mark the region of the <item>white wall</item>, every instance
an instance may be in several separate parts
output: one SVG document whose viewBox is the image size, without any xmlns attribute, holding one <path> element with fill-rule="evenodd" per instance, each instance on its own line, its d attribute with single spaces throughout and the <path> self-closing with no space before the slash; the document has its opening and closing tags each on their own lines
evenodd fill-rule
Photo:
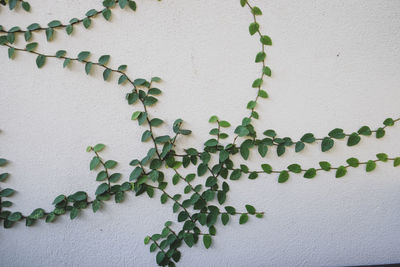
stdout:
<svg viewBox="0 0 400 267">
<path fill-rule="evenodd" d="M 269 64 L 273 71 L 273 78 L 267 80 L 266 87 L 271 99 L 262 101 L 258 108 L 261 118 L 256 124 L 258 130 L 275 129 L 283 136 L 298 138 L 307 131 L 322 137 L 335 127 L 341 127 L 350 133 L 365 124 L 375 128 L 387 117 L 399 116 L 400 81 L 400 1 L 378 0 L 293 1 L 287 0 L 255 1 L 265 14 L 259 19 L 263 31 L 271 36 L 274 45 L 267 50 Z M 164 93 L 152 112 L 165 119 L 169 127 L 175 118 L 182 117 L 194 134 L 180 141 L 183 147 L 193 146 L 201 148 L 211 126 L 207 122 L 210 115 L 216 114 L 236 125 L 247 112 L 244 105 L 256 94 L 250 83 L 257 77 L 259 65 L 252 63 L 259 47 L 256 37 L 250 37 L 247 30 L 252 16 L 235 1 L 185 0 L 139 1 L 136 13 L 114 9 L 112 23 L 107 23 L 102 18 L 94 19 L 91 31 L 78 26 L 72 38 L 58 31 L 54 42 L 46 43 L 43 35 L 34 37 L 40 43 L 39 50 L 51 53 L 64 48 L 74 55 L 83 50 L 92 50 L 94 59 L 103 54 L 112 54 L 111 65 L 128 64 L 128 74 L 134 77 L 159 75 L 165 80 L 160 86 Z M 245 226 L 238 226 L 237 219 L 226 226 L 219 225 L 211 250 L 206 250 L 200 243 L 193 249 L 183 248 L 182 266 L 320 266 L 390 263 L 400 262 L 399 169 L 380 163 L 376 171 L 367 175 L 363 168 L 352 169 L 344 179 L 334 179 L 334 173 L 321 173 L 311 181 L 295 175 L 285 184 L 277 184 L 275 176 L 262 175 L 255 181 L 243 179 L 232 183 L 228 203 L 237 207 L 249 203 L 267 213 L 263 220 L 252 218 Z M 7 60 L 7 49 L 1 48 L 0 90 L 1 156 L 11 160 L 6 170 L 12 174 L 6 185 L 19 191 L 13 196 L 14 209 L 27 213 L 38 206 L 49 210 L 54 197 L 62 193 L 69 194 L 81 189 L 93 193 L 98 182 L 88 168 L 91 155 L 85 152 L 86 146 L 100 142 L 109 145 L 102 155 L 119 161 L 126 180 L 131 170 L 128 164 L 131 159 L 144 155 L 148 148 L 139 142 L 142 131 L 130 118 L 134 109 L 126 104 L 123 96 L 131 88 L 117 86 L 115 75 L 112 82 L 103 83 L 99 69 L 89 76 L 85 75 L 83 67 L 77 64 L 65 70 L 60 62 L 50 59 L 42 70 L 37 70 L 34 56 L 19 53 L 14 61 Z M 152 201 L 145 196 L 136 198 L 131 194 L 123 204 L 108 203 L 101 212 L 94 214 L 89 210 L 84 211 L 77 220 L 71 221 L 66 215 L 53 224 L 41 223 L 28 229 L 21 222 L 13 229 L 0 231 L 1 266 L 155 266 L 155 257 L 143 243 L 144 236 L 160 231 L 166 220 L 175 218 L 170 203 L 161 207 L 158 194 Z M 397 157 L 400 153 L 399 125 L 388 129 L 385 139 L 365 138 L 357 147 L 349 148 L 342 142 L 327 153 L 321 153 L 318 145 L 308 146 L 300 155 L 291 151 L 279 159 L 272 152 L 264 159 L 251 155 L 251 165 L 255 167 L 266 161 L 278 169 L 295 162 L 311 168 L 322 159 L 341 165 L 351 155 L 363 160 L 372 159 L 380 151 Z M 4 8 L 0 8 L 0 23 L 8 28 L 15 25 L 26 26 L 33 22 L 44 24 L 55 18 L 66 22 L 73 17 L 80 17 L 90 8 L 100 8 L 101 0 L 79 1 L 48 1 L 30 0 L 32 12 L 10 12 Z M 16 45 L 25 46 L 21 37 Z"/>
</svg>

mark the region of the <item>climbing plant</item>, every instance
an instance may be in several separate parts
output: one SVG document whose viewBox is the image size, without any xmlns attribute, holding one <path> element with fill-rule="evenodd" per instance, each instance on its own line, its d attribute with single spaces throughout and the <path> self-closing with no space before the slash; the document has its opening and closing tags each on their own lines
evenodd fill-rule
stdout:
<svg viewBox="0 0 400 267">
<path fill-rule="evenodd" d="M 19 222 L 25 222 L 25 226 L 33 226 L 38 219 L 52 224 L 59 216 L 67 215 L 72 219 L 77 218 L 82 210 L 89 208 L 96 212 L 112 199 L 117 203 L 123 202 L 126 194 L 146 195 L 152 199 L 158 190 L 161 204 L 171 202 L 173 211 L 177 216 L 175 222 L 166 221 L 161 232 L 144 237 L 144 243 L 149 245 L 150 252 L 156 252 L 156 264 L 163 266 L 174 266 L 181 258 L 180 248 L 184 245 L 191 247 L 198 243 L 202 243 L 206 249 L 210 248 L 220 222 L 226 226 L 234 216 L 238 217 L 239 224 L 245 224 L 251 217 L 262 218 L 265 213 L 248 204 L 238 207 L 226 205 L 231 182 L 246 176 L 250 179 L 256 179 L 260 175 L 274 175 L 279 183 L 285 183 L 292 174 L 301 174 L 304 178 L 312 179 L 321 171 L 333 171 L 336 178 L 343 178 L 351 168 L 363 167 L 367 173 L 373 171 L 378 163 L 390 163 L 395 167 L 400 165 L 400 158 L 381 153 L 376 154 L 376 158 L 363 161 L 353 157 L 346 160 L 342 165 L 336 166 L 323 160 L 314 166 L 304 167 L 296 163 L 291 164 L 285 169 L 277 169 L 266 163 L 261 163 L 259 169 L 252 170 L 245 164 L 251 153 L 257 153 L 264 159 L 269 152 L 282 156 L 289 148 L 294 147 L 295 152 L 301 152 L 306 145 L 319 142 L 321 151 L 325 152 L 330 150 L 337 141 L 344 141 L 350 148 L 360 143 L 363 138 L 372 135 L 379 139 L 384 137 L 386 130 L 400 121 L 400 118 L 386 118 L 378 129 L 372 129 L 368 126 L 363 126 L 349 133 L 345 133 L 343 129 L 335 128 L 325 136 L 317 137 L 312 133 L 306 133 L 298 140 L 294 140 L 290 137 L 279 137 L 274 129 L 258 132 L 251 122 L 260 118 L 256 110 L 260 99 L 269 97 L 263 86 L 266 77 L 271 77 L 272 71 L 266 63 L 266 48 L 272 44 L 271 38 L 261 32 L 261 26 L 256 19 L 263 14 L 259 7 L 252 5 L 251 0 L 240 0 L 240 5 L 248 10 L 251 16 L 251 21 L 248 27 L 249 35 L 256 36 L 261 48 L 254 58 L 254 62 L 259 65 L 259 76 L 250 84 L 256 95 L 247 103 L 248 115 L 243 118 L 241 124 L 234 127 L 234 136 L 230 137 L 224 130 L 232 126 L 229 122 L 215 115 L 210 117 L 209 122 L 213 126 L 209 133 L 212 137 L 205 140 L 202 150 L 179 147 L 178 137 L 191 135 L 191 131 L 184 128 L 184 121 L 178 117 L 173 123 L 171 131 L 158 136 L 153 130 L 165 123 L 164 119 L 155 117 L 151 114 L 151 109 L 155 106 L 162 91 L 158 88 L 162 80 L 158 77 L 144 78 L 136 77 L 132 78 L 126 71 L 128 66 L 124 64 L 115 67 L 109 66 L 110 55 L 102 55 L 97 60 L 92 57 L 90 51 L 82 51 L 75 56 L 70 56 L 64 49 L 52 54 L 39 53 L 39 42 L 30 42 L 35 33 L 44 32 L 48 42 L 52 41 L 62 31 L 71 36 L 76 25 L 81 24 L 87 29 L 94 28 L 91 21 L 102 17 L 108 21 L 111 17 L 113 8 L 117 6 L 135 11 L 137 7 L 134 0 L 105 0 L 101 10 L 91 9 L 79 18 L 72 18 L 67 24 L 55 19 L 44 26 L 34 22 L 24 29 L 18 26 L 7 29 L 0 25 L 0 45 L 7 49 L 9 59 L 14 59 L 17 53 L 28 53 L 34 56 L 38 68 L 44 67 L 47 60 L 59 60 L 64 69 L 73 64 L 80 64 L 88 76 L 94 68 L 102 69 L 104 81 L 110 80 L 111 74 L 118 75 L 117 84 L 129 84 L 131 91 L 126 94 L 126 101 L 133 109 L 131 117 L 144 131 L 140 138 L 141 142 L 148 142 L 153 145 L 143 157 L 131 161 L 132 170 L 127 180 L 122 182 L 122 174 L 114 171 L 118 163 L 111 159 L 104 159 L 100 153 L 105 149 L 105 144 L 95 144 L 87 147 L 87 152 L 92 154 L 89 166 L 99 184 L 92 195 L 82 191 L 56 196 L 53 201 L 54 209 L 46 211 L 40 207 L 27 214 L 8 209 L 14 204 L 10 201 L 15 189 L 1 187 L 0 192 L 0 218 L 5 228 L 9 228 Z M 7 5 L 11 11 L 20 7 L 27 11 L 31 10 L 28 2 L 19 0 L 2 1 L 0 5 Z M 172 194 L 169 188 L 178 184 L 185 184 L 182 194 Z M 15 40 L 22 37 L 28 43 L 23 47 L 15 47 Z M 234 162 L 232 157 L 238 153 L 244 161 L 239 164 Z M 0 174 L 0 182 L 6 182 L 10 174 L 5 172 Z M 0 158 L 0 168 L 6 167 L 8 160 Z M 185 151 L 180 154 L 175 151 Z"/>
</svg>

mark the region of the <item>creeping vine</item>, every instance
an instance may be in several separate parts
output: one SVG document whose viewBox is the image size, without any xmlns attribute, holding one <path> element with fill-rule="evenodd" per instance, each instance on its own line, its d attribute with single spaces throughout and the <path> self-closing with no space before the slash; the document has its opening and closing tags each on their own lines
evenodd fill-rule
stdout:
<svg viewBox="0 0 400 267">
<path fill-rule="evenodd" d="M 364 166 L 367 173 L 373 171 L 379 162 L 390 162 L 395 167 L 400 166 L 400 157 L 390 156 L 384 153 L 376 153 L 376 158 L 362 161 L 353 157 L 348 159 L 342 165 L 334 166 L 326 161 L 322 161 L 311 167 L 305 168 L 296 163 L 288 165 L 286 169 L 276 169 L 267 163 L 260 164 L 260 169 L 252 170 L 244 163 L 237 165 L 232 159 L 233 155 L 240 154 L 244 161 L 248 160 L 252 150 L 256 147 L 260 157 L 265 158 L 269 150 L 275 149 L 278 156 L 282 156 L 288 148 L 294 146 L 295 152 L 302 152 L 307 144 L 320 142 L 322 153 L 331 150 L 337 140 L 346 140 L 346 144 L 351 147 L 360 143 L 363 136 L 367 137 L 373 135 L 378 139 L 384 137 L 386 130 L 400 121 L 400 118 L 388 118 L 383 121 L 383 125 L 373 130 L 368 126 L 364 126 L 351 133 L 346 133 L 340 128 L 335 128 L 323 137 L 316 137 L 311 133 L 306 133 L 297 141 L 289 137 L 279 137 L 273 129 L 265 130 L 261 136 L 252 124 L 252 120 L 260 118 L 256 108 L 259 99 L 269 97 L 263 87 L 265 78 L 272 75 L 271 69 L 266 64 L 266 47 L 272 45 L 271 38 L 261 32 L 257 17 L 262 15 L 261 9 L 253 5 L 250 0 L 240 0 L 240 5 L 250 11 L 252 19 L 248 29 L 251 36 L 257 35 L 262 48 L 256 55 L 254 61 L 261 66 L 259 75 L 250 86 L 256 90 L 256 97 L 248 102 L 247 108 L 250 112 L 234 130 L 235 135 L 231 141 L 226 141 L 230 136 L 223 130 L 232 126 L 229 122 L 214 115 L 208 121 L 215 126 L 210 131 L 211 138 L 205 141 L 202 151 L 192 148 L 180 148 L 177 141 L 179 136 L 187 136 L 191 134 L 190 130 L 183 128 L 183 120 L 178 118 L 173 122 L 171 131 L 161 135 L 155 134 L 155 129 L 164 123 L 163 119 L 152 116 L 150 112 L 162 92 L 157 86 L 162 81 L 159 77 L 145 78 L 132 78 L 127 72 L 127 65 L 123 64 L 116 67 L 109 66 L 110 55 L 103 55 L 96 60 L 91 59 L 91 51 L 83 51 L 74 56 L 69 56 L 65 50 L 60 50 L 53 54 L 45 54 L 38 51 L 39 43 L 30 41 L 34 32 L 45 32 L 47 41 L 53 40 L 56 31 L 64 29 L 68 35 L 72 35 L 74 27 L 81 23 L 85 28 L 90 28 L 92 20 L 101 14 L 106 20 L 110 20 L 112 8 L 117 5 L 122 9 L 127 7 L 134 11 L 137 7 L 134 0 L 104 0 L 102 10 L 90 9 L 82 19 L 72 18 L 67 25 L 57 20 L 50 21 L 45 28 L 34 22 L 25 29 L 15 26 L 7 30 L 0 25 L 0 45 L 8 49 L 8 57 L 14 60 L 17 53 L 28 53 L 35 56 L 37 68 L 42 68 L 48 60 L 60 60 L 65 69 L 72 64 L 81 64 L 86 74 L 90 75 L 93 68 L 102 68 L 104 81 L 110 80 L 112 74 L 118 75 L 117 84 L 129 84 L 131 89 L 126 95 L 126 102 L 134 108 L 131 119 L 146 129 L 140 138 L 142 142 L 150 142 L 152 146 L 143 158 L 131 160 L 132 170 L 127 181 L 121 182 L 122 174 L 112 170 L 119 164 L 114 160 L 102 158 L 101 153 L 105 148 L 105 144 L 97 144 L 87 147 L 87 151 L 93 155 L 89 164 L 89 169 L 96 172 L 96 180 L 100 183 L 92 196 L 83 191 L 58 196 L 53 200 L 54 209 L 47 211 L 39 207 L 28 214 L 9 210 L 13 203 L 9 199 L 15 191 L 10 188 L 0 188 L 0 219 L 6 229 L 19 222 L 24 220 L 27 227 L 42 219 L 49 223 L 53 222 L 60 216 L 68 214 L 71 219 L 77 218 L 82 210 L 90 207 L 96 213 L 107 201 L 114 199 L 115 203 L 123 202 L 127 193 L 131 193 L 137 196 L 145 194 L 152 199 L 158 190 L 161 205 L 171 201 L 173 211 L 177 216 L 176 223 L 167 220 L 161 232 L 144 237 L 144 243 L 150 245 L 150 252 L 156 252 L 156 263 L 161 266 L 174 266 L 181 259 L 181 247 L 185 244 L 190 248 L 201 241 L 207 249 L 211 247 L 220 220 L 223 225 L 227 225 L 232 217 L 238 216 L 239 224 L 245 224 L 251 217 L 262 218 L 265 214 L 249 204 L 238 207 L 226 205 L 230 190 L 229 182 L 240 179 L 244 174 L 250 179 L 256 179 L 261 173 L 265 176 L 272 174 L 276 176 L 279 183 L 287 182 L 291 174 L 301 174 L 308 179 L 314 178 L 321 171 L 334 171 L 336 178 L 344 177 L 350 168 Z M 30 6 L 27 2 L 14 0 L 7 1 L 1 0 L 0 4 L 9 6 L 10 10 L 17 8 L 19 2 L 26 11 L 30 11 Z M 171 194 L 167 186 L 184 183 L 183 194 Z M 18 34 L 23 34 L 27 44 L 23 47 L 16 47 L 14 43 Z M 0 173 L 0 182 L 5 182 L 10 174 Z M 0 167 L 5 167 L 8 160 L 1 158 Z M 195 178 L 207 176 L 204 182 Z M 190 172 L 190 166 L 195 167 L 195 172 Z M 185 153 L 177 153 L 178 149 Z"/>
</svg>

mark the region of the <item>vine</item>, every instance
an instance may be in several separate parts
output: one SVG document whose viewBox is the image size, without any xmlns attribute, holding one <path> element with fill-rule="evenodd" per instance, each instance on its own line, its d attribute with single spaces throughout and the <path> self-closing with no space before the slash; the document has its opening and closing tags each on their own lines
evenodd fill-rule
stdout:
<svg viewBox="0 0 400 267">
<path fill-rule="evenodd" d="M 191 135 L 191 131 L 183 128 L 183 120 L 179 118 L 173 122 L 172 132 L 157 135 L 154 130 L 165 122 L 162 118 L 152 117 L 150 110 L 158 101 L 158 96 L 163 93 L 156 85 L 163 81 L 158 77 L 146 78 L 132 78 L 126 73 L 127 65 L 123 64 L 115 68 L 108 66 L 110 55 L 103 55 L 96 60 L 91 60 L 91 51 L 82 51 L 76 56 L 67 56 L 67 51 L 61 49 L 54 54 L 45 54 L 38 51 L 38 42 L 30 42 L 33 33 L 44 31 L 48 42 L 53 39 L 55 30 L 64 29 L 68 35 L 72 34 L 74 25 L 82 23 L 85 28 L 89 28 L 93 18 L 101 14 L 108 21 L 111 16 L 111 9 L 118 5 L 122 8 L 128 7 L 135 11 L 137 7 L 133 0 L 104 0 L 102 10 L 90 9 L 82 19 L 71 19 L 67 25 L 57 20 L 51 21 L 45 28 L 34 22 L 24 30 L 17 25 L 8 30 L 0 26 L 0 45 L 8 49 L 8 57 L 13 60 L 18 52 L 35 55 L 37 68 L 42 68 L 48 59 L 61 60 L 64 68 L 74 63 L 82 64 L 86 74 L 89 75 L 94 67 L 102 68 L 104 81 L 109 80 L 112 73 L 118 76 L 117 85 L 128 83 L 132 89 L 126 95 L 126 102 L 135 108 L 130 118 L 145 129 L 141 137 L 141 142 L 151 142 L 152 146 L 143 158 L 131 160 L 132 170 L 127 181 L 121 183 L 122 174 L 112 170 L 119 164 L 114 160 L 102 158 L 101 153 L 105 148 L 104 143 L 87 147 L 87 152 L 94 154 L 89 164 L 89 169 L 96 172 L 96 180 L 100 183 L 91 198 L 85 191 L 59 195 L 53 200 L 54 210 L 48 211 L 38 207 L 28 215 L 9 210 L 13 203 L 8 200 L 16 190 L 9 188 L 2 188 L 0 192 L 0 218 L 5 228 L 11 228 L 16 222 L 25 221 L 25 226 L 33 226 L 38 219 L 49 223 L 53 222 L 60 216 L 68 214 L 71 219 L 77 218 L 82 210 L 91 207 L 94 213 L 101 209 L 105 203 L 113 198 L 116 204 L 123 202 L 126 194 L 132 193 L 138 196 L 144 194 L 151 198 L 159 191 L 161 205 L 171 201 L 173 211 L 177 216 L 176 223 L 166 221 L 160 233 L 149 235 L 144 238 L 144 244 L 150 244 L 150 252 L 156 252 L 156 263 L 161 266 L 174 266 L 181 258 L 180 248 L 184 244 L 191 248 L 201 240 L 205 248 L 210 248 L 220 220 L 223 225 L 227 225 L 232 217 L 239 216 L 239 224 L 245 224 L 251 216 L 261 219 L 265 213 L 246 203 L 242 208 L 226 205 L 230 189 L 229 183 L 247 175 L 249 179 L 256 179 L 261 174 L 275 174 L 279 183 L 288 181 L 290 174 L 301 174 L 308 179 L 314 178 L 321 171 L 334 171 L 336 179 L 345 176 L 350 168 L 365 166 L 366 172 L 372 172 L 376 167 L 378 162 L 391 162 L 394 167 L 400 166 L 400 157 L 390 157 L 384 153 L 378 153 L 375 159 L 363 161 L 353 157 L 348 159 L 341 166 L 334 166 L 326 161 L 319 162 L 317 167 L 305 168 L 296 163 L 291 164 L 285 169 L 279 170 L 266 163 L 261 164 L 259 170 L 252 170 L 245 164 L 236 165 L 231 158 L 238 153 L 244 160 L 248 160 L 251 150 L 256 148 L 261 157 L 265 158 L 269 149 L 276 148 L 277 156 L 282 156 L 289 147 L 294 146 L 295 152 L 301 152 L 307 144 L 321 142 L 321 152 L 332 150 L 336 140 L 346 140 L 346 144 L 351 147 L 360 143 L 362 137 L 374 135 L 377 139 L 385 136 L 386 128 L 396 124 L 400 119 L 387 118 L 383 121 L 383 125 L 373 130 L 368 126 L 364 126 L 351 133 L 346 133 L 340 128 L 335 128 L 324 137 L 317 138 L 311 133 L 306 133 L 298 141 L 293 141 L 291 137 L 280 138 L 274 130 L 270 129 L 263 132 L 263 137 L 259 138 L 256 130 L 251 123 L 253 119 L 259 118 L 256 108 L 259 98 L 269 98 L 267 92 L 263 89 L 264 79 L 271 76 L 272 71 L 266 64 L 266 47 L 272 45 L 271 38 L 261 32 L 257 17 L 263 14 L 261 9 L 247 0 L 240 0 L 240 6 L 248 8 L 253 19 L 248 28 L 251 36 L 257 35 L 261 44 L 261 51 L 257 53 L 254 61 L 262 66 L 259 77 L 253 81 L 251 87 L 257 90 L 256 97 L 248 102 L 247 108 L 250 112 L 234 130 L 235 135 L 230 142 L 222 142 L 230 137 L 223 129 L 231 127 L 230 123 L 214 115 L 208 121 L 215 126 L 210 131 L 211 138 L 205 141 L 202 151 L 192 148 L 183 148 L 184 154 L 178 154 L 178 137 Z M 20 2 L 25 10 L 30 11 L 30 6 L 26 1 L 0 1 L 2 5 L 8 4 L 12 11 Z M 175 186 L 179 183 L 185 183 L 183 194 L 171 194 L 167 186 L 171 184 Z M 13 45 L 18 34 L 23 34 L 27 43 L 24 48 Z M 0 182 L 5 182 L 10 175 L 3 172 L 0 176 Z M 196 182 L 196 177 L 207 176 L 204 183 Z M 0 159 L 0 167 L 6 167 L 7 159 Z M 195 172 L 188 171 L 191 165 L 196 168 Z"/>
<path fill-rule="evenodd" d="M 14 10 L 18 8 L 18 7 L 20 3 L 22 7 L 25 11 L 29 12 L 31 8 L 30 4 L 26 1 L 20 0 L 0 0 L 0 5 L 6 6 L 7 4 L 10 10 Z"/>
</svg>

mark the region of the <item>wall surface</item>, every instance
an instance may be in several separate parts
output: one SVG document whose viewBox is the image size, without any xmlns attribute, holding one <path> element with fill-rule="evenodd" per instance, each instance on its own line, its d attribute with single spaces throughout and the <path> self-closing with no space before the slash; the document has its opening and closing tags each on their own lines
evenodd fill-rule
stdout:
<svg viewBox="0 0 400 267">
<path fill-rule="evenodd" d="M 273 46 L 268 48 L 268 65 L 273 69 L 273 77 L 266 80 L 265 87 L 271 97 L 258 105 L 260 120 L 255 123 L 258 130 L 274 129 L 282 136 L 291 136 L 296 139 L 308 131 L 322 137 L 337 126 L 350 133 L 367 124 L 376 129 L 386 117 L 398 118 L 399 113 L 400 85 L 400 1 L 378 0 L 270 0 L 254 1 L 265 13 L 259 20 L 263 31 L 273 39 Z M 40 51 L 51 53 L 64 48 L 72 56 L 83 50 L 92 51 L 94 60 L 104 53 L 112 55 L 110 65 L 128 64 L 128 75 L 135 77 L 161 76 L 164 81 L 158 86 L 164 91 L 158 105 L 151 111 L 167 121 L 167 127 L 156 129 L 157 134 L 168 133 L 175 118 L 182 118 L 194 135 L 180 139 L 180 147 L 201 147 L 211 127 L 207 121 L 213 113 L 237 126 L 247 113 L 244 105 L 256 94 L 250 83 L 258 76 L 259 68 L 253 61 L 259 47 L 258 38 L 249 36 L 248 27 L 252 19 L 248 11 L 240 7 L 239 1 L 183 0 L 138 0 L 138 12 L 114 8 L 111 24 L 100 18 L 94 19 L 90 31 L 77 26 L 72 38 L 57 30 L 55 42 L 47 43 L 43 34 L 35 36 Z M 226 226 L 218 225 L 218 232 L 211 249 L 207 250 L 199 243 L 194 249 L 184 248 L 181 266 L 336 266 L 400 262 L 400 169 L 381 163 L 374 172 L 367 174 L 363 168 L 351 169 L 344 179 L 334 179 L 334 173 L 321 173 L 314 179 L 308 180 L 294 174 L 286 184 L 277 184 L 275 176 L 262 175 L 256 180 L 242 179 L 232 183 L 228 205 L 243 206 L 248 203 L 266 212 L 263 220 L 253 218 L 245 225 L 239 226 L 236 218 Z M 33 55 L 18 53 L 13 61 L 7 60 L 7 49 L 0 47 L 0 156 L 11 160 L 6 171 L 12 174 L 6 185 L 19 191 L 13 197 L 14 209 L 27 213 L 38 206 L 50 211 L 55 195 L 83 190 L 93 193 L 97 185 L 94 174 L 88 168 L 91 155 L 85 152 L 86 146 L 101 142 L 108 145 L 103 155 L 120 163 L 118 168 L 126 180 L 132 168 L 128 164 L 132 158 L 139 158 L 146 153 L 150 144 L 143 145 L 139 140 L 143 130 L 129 119 L 135 108 L 127 105 L 124 96 L 132 88 L 117 85 L 115 74 L 110 82 L 103 82 L 100 69 L 87 76 L 79 63 L 64 70 L 60 61 L 50 59 L 42 69 L 37 69 Z M 160 206 L 158 194 L 152 199 L 130 195 L 123 204 L 107 203 L 104 209 L 95 214 L 87 209 L 73 222 L 66 215 L 53 224 L 40 223 L 28 229 L 21 223 L 9 230 L 0 229 L 0 266 L 155 266 L 155 257 L 142 242 L 145 235 L 159 232 L 166 220 L 175 218 L 170 203 Z M 313 168 L 323 159 L 341 166 L 351 155 L 363 160 L 374 159 L 377 152 L 384 152 L 392 156 L 400 155 L 399 125 L 389 128 L 384 139 L 364 138 L 357 147 L 350 148 L 340 141 L 330 152 L 322 153 L 318 144 L 307 146 L 302 153 L 296 154 L 292 149 L 279 159 L 272 150 L 264 160 L 253 153 L 249 159 L 254 169 L 267 162 L 276 168 L 284 168 L 293 162 Z M 15 25 L 26 26 L 34 22 L 44 25 L 55 18 L 65 22 L 74 17 L 81 17 L 91 8 L 101 9 L 101 1 L 30 0 L 32 12 L 11 12 L 2 7 L 0 11 L 0 24 L 8 28 Z M 26 46 L 20 37 L 16 46 Z"/>
</svg>

